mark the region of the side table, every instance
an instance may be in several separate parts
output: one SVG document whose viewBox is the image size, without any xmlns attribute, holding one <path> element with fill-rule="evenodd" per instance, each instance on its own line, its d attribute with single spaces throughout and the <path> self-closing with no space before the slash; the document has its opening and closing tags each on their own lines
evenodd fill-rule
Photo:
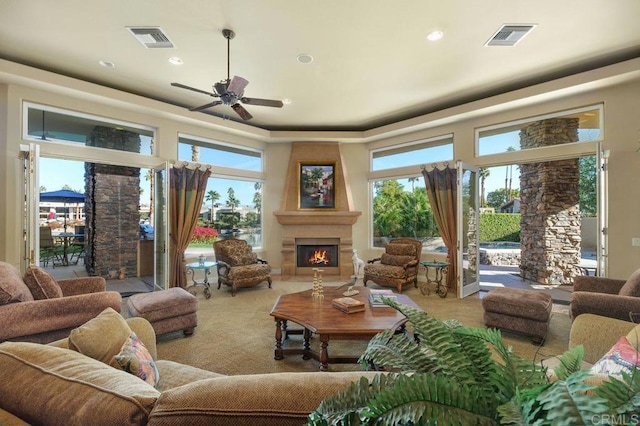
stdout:
<svg viewBox="0 0 640 426">
<path fill-rule="evenodd" d="M 193 284 L 185 288 L 187 290 L 192 294 L 195 295 L 197 291 L 197 286 L 204 286 L 204 294 L 207 299 L 211 297 L 210 284 L 208 278 L 211 273 L 211 269 L 217 266 L 217 262 L 206 262 L 202 263 L 198 262 L 194 262 L 186 265 L 186 274 L 191 276 L 192 282 Z M 195 270 L 203 270 L 204 274 L 203 280 L 197 280 L 195 276 Z"/>
<path fill-rule="evenodd" d="M 427 282 L 422 284 L 420 287 L 420 290 L 423 295 L 429 295 L 429 290 L 428 286 L 435 283 L 436 287 L 435 292 L 442 298 L 446 297 L 448 290 L 447 285 L 442 283 L 442 280 L 445 273 L 447 273 L 450 264 L 445 262 L 435 262 L 423 261 L 419 263 L 424 266 L 426 270 L 426 276 Z M 435 274 L 434 279 L 431 279 L 429 275 L 429 269 L 432 268 L 435 270 Z"/>
</svg>

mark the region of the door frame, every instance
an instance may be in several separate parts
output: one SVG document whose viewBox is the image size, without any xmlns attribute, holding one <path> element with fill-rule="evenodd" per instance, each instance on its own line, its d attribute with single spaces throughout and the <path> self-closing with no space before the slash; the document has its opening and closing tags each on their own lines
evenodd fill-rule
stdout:
<svg viewBox="0 0 640 426">
<path fill-rule="evenodd" d="M 456 214 L 457 226 L 457 254 L 458 266 L 457 270 L 458 294 L 458 298 L 463 298 L 480 291 L 479 250 L 478 252 L 479 228 L 479 168 L 470 164 L 458 160 L 456 163 L 457 187 L 457 210 Z M 464 206 L 464 171 L 470 171 L 474 177 L 470 183 L 475 188 L 472 192 L 473 196 L 473 211 L 475 226 L 474 241 L 467 241 L 468 237 L 465 233 L 464 221 L 465 217 L 463 206 Z M 465 269 L 465 249 L 467 249 L 467 264 L 470 260 L 475 260 L 475 281 L 465 283 L 466 278 Z M 470 257 L 468 251 L 468 247 L 475 247 L 476 252 L 476 256 Z"/>
</svg>

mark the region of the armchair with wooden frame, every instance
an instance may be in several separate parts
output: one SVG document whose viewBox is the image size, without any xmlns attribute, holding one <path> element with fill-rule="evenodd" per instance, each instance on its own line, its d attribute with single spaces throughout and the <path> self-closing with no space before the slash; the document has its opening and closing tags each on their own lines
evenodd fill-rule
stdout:
<svg viewBox="0 0 640 426">
<path fill-rule="evenodd" d="M 579 276 L 575 278 L 573 291 L 570 300 L 570 314 L 572 321 L 579 315 L 587 313 L 633 322 L 632 316 L 640 316 L 640 269 L 637 269 L 627 280 L 590 276 Z"/>
<path fill-rule="evenodd" d="M 380 286 L 395 287 L 399 293 L 402 293 L 403 288 L 412 282 L 417 288 L 417 277 L 422 248 L 422 242 L 411 238 L 397 238 L 390 241 L 385 248 L 385 252 L 381 257 L 369 260 L 364 269 L 364 275 L 363 282 L 366 287 L 368 281 L 372 281 Z"/>
<path fill-rule="evenodd" d="M 263 282 L 267 282 L 270 289 L 272 285 L 272 279 L 270 275 L 271 269 L 270 265 L 264 260 L 258 258 L 256 254 L 252 252 L 252 247 L 245 241 L 239 239 L 231 238 L 214 242 L 214 251 L 217 263 L 218 281 L 218 290 L 222 284 L 232 287 L 232 296 L 235 296 L 238 288 L 255 286 Z"/>
</svg>

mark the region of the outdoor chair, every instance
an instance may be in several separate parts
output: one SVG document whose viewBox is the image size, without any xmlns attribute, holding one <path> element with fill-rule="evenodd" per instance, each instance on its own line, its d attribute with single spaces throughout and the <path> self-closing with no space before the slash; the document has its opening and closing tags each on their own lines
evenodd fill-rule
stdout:
<svg viewBox="0 0 640 426">
<path fill-rule="evenodd" d="M 40 227 L 39 236 L 40 234 L 39 243 L 39 255 L 42 266 L 48 266 L 50 260 L 52 265 L 55 269 L 55 263 L 60 260 L 60 256 L 62 252 L 63 247 L 54 241 L 51 230 L 48 226 Z"/>
<path fill-rule="evenodd" d="M 222 284 L 232 287 L 232 296 L 235 296 L 238 288 L 255 286 L 263 282 L 267 281 L 270 289 L 272 285 L 272 279 L 270 275 L 271 267 L 266 261 L 259 259 L 255 253 L 253 253 L 252 248 L 246 241 L 233 238 L 216 241 L 213 246 L 217 264 L 218 280 L 218 290 Z"/>
<path fill-rule="evenodd" d="M 385 248 L 385 253 L 380 257 L 368 261 L 364 268 L 364 275 L 363 282 L 366 287 L 369 280 L 381 286 L 395 287 L 400 294 L 405 286 L 411 283 L 417 288 L 417 276 L 420 258 L 422 250 L 422 243 L 418 240 L 407 238 L 398 238 L 390 241 Z"/>
<path fill-rule="evenodd" d="M 626 280 L 592 276 L 579 276 L 575 278 L 573 292 L 570 299 L 570 314 L 572 321 L 579 315 L 587 313 L 628 321 L 633 321 L 632 317 L 640 315 L 640 269 L 638 269 Z"/>
</svg>

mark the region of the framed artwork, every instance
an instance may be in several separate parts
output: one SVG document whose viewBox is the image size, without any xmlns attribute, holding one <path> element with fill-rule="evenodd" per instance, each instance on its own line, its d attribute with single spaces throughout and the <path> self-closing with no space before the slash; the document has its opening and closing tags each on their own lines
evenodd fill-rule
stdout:
<svg viewBox="0 0 640 426">
<path fill-rule="evenodd" d="M 300 162 L 298 169 L 298 209 L 336 209 L 335 190 L 335 184 L 336 180 L 335 171 L 335 163 L 328 163 Z"/>
</svg>

